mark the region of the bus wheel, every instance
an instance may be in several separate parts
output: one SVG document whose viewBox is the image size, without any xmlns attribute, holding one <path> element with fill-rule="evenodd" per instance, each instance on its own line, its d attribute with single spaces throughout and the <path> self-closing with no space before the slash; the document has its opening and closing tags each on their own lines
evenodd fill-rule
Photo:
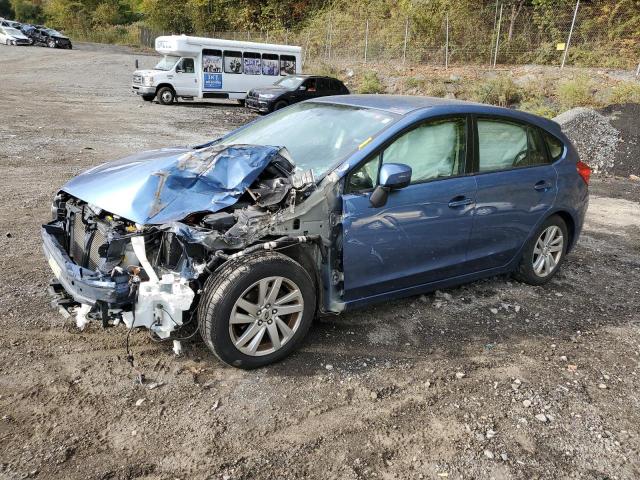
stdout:
<svg viewBox="0 0 640 480">
<path fill-rule="evenodd" d="M 175 94 L 173 90 L 169 87 L 163 87 L 158 91 L 157 95 L 159 102 L 164 105 L 170 105 L 174 102 L 175 98 Z"/>
</svg>

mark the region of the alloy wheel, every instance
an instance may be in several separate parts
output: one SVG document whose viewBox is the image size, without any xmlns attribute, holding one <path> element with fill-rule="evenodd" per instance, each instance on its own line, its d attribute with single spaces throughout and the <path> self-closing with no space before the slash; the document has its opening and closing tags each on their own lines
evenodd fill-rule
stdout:
<svg viewBox="0 0 640 480">
<path fill-rule="evenodd" d="M 274 276 L 261 279 L 254 283 L 242 293 L 232 308 L 229 323 L 229 333 L 234 346 L 241 352 L 250 356 L 259 356 L 271 354 L 278 350 L 292 338 L 300 326 L 304 309 L 304 301 L 300 288 L 293 282 L 285 277 Z"/>
<path fill-rule="evenodd" d="M 555 269 L 559 263 L 564 250 L 564 239 L 562 231 L 557 225 L 551 225 L 542 232 L 538 238 L 534 247 L 532 260 L 533 264 L 533 270 L 538 277 L 545 277 L 551 274 Z"/>
</svg>

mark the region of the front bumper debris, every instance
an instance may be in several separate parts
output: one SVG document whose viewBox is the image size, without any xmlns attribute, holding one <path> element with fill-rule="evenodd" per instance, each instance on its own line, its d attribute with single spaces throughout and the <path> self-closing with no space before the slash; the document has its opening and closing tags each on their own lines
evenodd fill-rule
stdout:
<svg viewBox="0 0 640 480">
<path fill-rule="evenodd" d="M 57 280 L 67 293 L 77 302 L 83 304 L 94 305 L 98 302 L 103 302 L 113 307 L 130 303 L 130 290 L 127 275 L 112 277 L 81 267 L 74 263 L 62 246 L 60 242 L 64 235 L 64 229 L 55 222 L 43 226 L 41 230 L 44 254 Z"/>
</svg>

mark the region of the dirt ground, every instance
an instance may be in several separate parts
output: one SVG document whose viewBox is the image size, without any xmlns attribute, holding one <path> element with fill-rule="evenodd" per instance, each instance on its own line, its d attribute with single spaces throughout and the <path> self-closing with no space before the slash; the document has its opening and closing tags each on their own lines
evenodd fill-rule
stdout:
<svg viewBox="0 0 640 480">
<path fill-rule="evenodd" d="M 300 351 L 279 364 L 248 373 L 218 364 L 200 340 L 186 345 L 184 357 L 174 357 L 169 343 L 154 343 L 143 330 L 131 335 L 135 359 L 147 382 L 140 386 L 125 359 L 125 327 L 104 329 L 93 323 L 83 332 L 50 308 L 46 289 L 51 273 L 40 251 L 39 225 L 48 219 L 51 200 L 58 187 L 82 169 L 147 148 L 202 142 L 254 118 L 239 106 L 185 103 L 171 108 L 147 103 L 130 93 L 130 78 L 135 57 L 145 66 L 152 64 L 152 57 L 136 57 L 124 48 L 79 45 L 72 51 L 0 46 L 0 272 L 0 479 L 34 478 L 61 479 L 301 479 L 539 478 L 634 479 L 640 476 L 640 182 L 624 179 L 592 179 L 590 211 L 579 244 L 551 285 L 537 289 L 502 277 L 322 319 L 314 326 Z"/>
</svg>

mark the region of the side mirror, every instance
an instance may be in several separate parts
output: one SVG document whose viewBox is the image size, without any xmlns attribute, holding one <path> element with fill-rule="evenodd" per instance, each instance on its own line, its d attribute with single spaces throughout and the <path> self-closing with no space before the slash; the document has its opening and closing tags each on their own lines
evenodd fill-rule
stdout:
<svg viewBox="0 0 640 480">
<path fill-rule="evenodd" d="M 379 184 L 374 190 L 369 198 L 371 205 L 375 208 L 383 207 L 386 204 L 390 191 L 400 189 L 409 185 L 411 180 L 412 170 L 408 165 L 396 163 L 388 163 L 381 166 L 380 173 L 380 180 Z"/>
<path fill-rule="evenodd" d="M 175 72 L 178 73 L 182 73 L 185 71 L 180 67 L 176 67 Z"/>
<path fill-rule="evenodd" d="M 303 85 L 299 87 L 298 90 L 303 91 L 307 90 L 305 89 L 307 88 Z"/>
</svg>

